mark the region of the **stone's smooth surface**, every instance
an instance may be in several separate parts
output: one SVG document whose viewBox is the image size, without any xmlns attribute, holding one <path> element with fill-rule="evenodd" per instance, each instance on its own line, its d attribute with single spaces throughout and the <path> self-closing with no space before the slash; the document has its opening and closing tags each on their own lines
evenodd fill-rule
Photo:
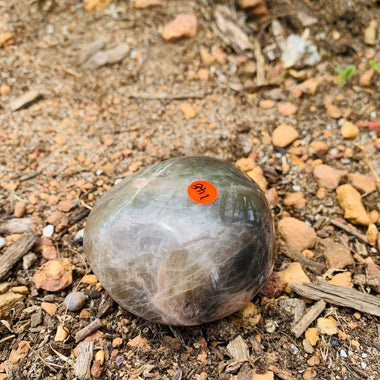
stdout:
<svg viewBox="0 0 380 380">
<path fill-rule="evenodd" d="M 222 318 L 238 310 L 255 296 L 272 270 L 274 255 L 274 238 L 273 223 L 268 205 L 263 193 L 249 177 L 229 163 L 209 157 L 184 157 L 173 159 L 154 165 L 127 178 L 102 197 L 92 211 L 87 222 L 84 238 L 84 249 L 94 273 L 113 299 L 129 311 L 146 319 L 172 325 L 196 325 Z M 207 181 L 217 189 L 217 198 L 209 204 L 197 203 L 188 194 L 188 186 L 196 181 Z M 207 196 L 207 190 L 199 196 Z"/>
<path fill-rule="evenodd" d="M 84 293 L 76 291 L 71 293 L 70 293 L 65 297 L 64 304 L 68 311 L 76 311 L 82 308 L 87 300 L 87 296 Z"/>
</svg>

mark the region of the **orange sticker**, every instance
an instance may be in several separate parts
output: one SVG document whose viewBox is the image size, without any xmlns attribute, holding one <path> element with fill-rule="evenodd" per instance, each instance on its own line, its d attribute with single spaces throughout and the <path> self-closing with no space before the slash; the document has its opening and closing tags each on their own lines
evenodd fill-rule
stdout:
<svg viewBox="0 0 380 380">
<path fill-rule="evenodd" d="M 190 198 L 195 202 L 203 204 L 208 204 L 214 202 L 216 199 L 218 194 L 217 190 L 215 186 L 209 182 L 202 180 L 198 180 L 200 181 L 195 181 L 190 184 L 187 191 Z"/>
</svg>

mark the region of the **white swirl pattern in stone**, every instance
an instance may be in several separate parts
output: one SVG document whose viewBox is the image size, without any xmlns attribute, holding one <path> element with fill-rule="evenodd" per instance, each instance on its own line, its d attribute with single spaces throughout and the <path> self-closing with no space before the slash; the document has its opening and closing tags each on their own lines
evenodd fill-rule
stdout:
<svg viewBox="0 0 380 380">
<path fill-rule="evenodd" d="M 161 162 L 137 173 L 119 183 L 99 200 L 89 216 L 84 236 L 84 250 L 94 272 L 111 297 L 127 310 L 148 320 L 171 325 L 195 325 L 220 319 L 236 311 L 255 296 L 272 270 L 274 255 L 274 233 L 272 217 L 264 195 L 257 185 L 241 171 L 229 163 L 211 157 L 180 157 Z M 217 191 L 217 197 L 213 202 L 206 204 L 196 202 L 188 195 L 188 187 L 195 181 L 206 181 L 214 185 Z"/>
</svg>

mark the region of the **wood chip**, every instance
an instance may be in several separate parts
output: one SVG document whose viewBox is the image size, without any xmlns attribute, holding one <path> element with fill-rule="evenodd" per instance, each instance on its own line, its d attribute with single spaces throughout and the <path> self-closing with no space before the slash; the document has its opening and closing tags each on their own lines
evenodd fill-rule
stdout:
<svg viewBox="0 0 380 380">
<path fill-rule="evenodd" d="M 380 298 L 378 297 L 363 293 L 356 290 L 340 286 L 333 285 L 325 283 L 316 284 L 293 284 L 290 286 L 293 291 L 300 295 L 313 300 L 323 300 L 331 304 L 351 308 L 371 315 L 380 316 Z"/>
<path fill-rule="evenodd" d="M 4 235 L 17 234 L 28 232 L 30 231 L 33 225 L 33 223 L 32 219 L 28 218 L 2 218 L 4 219 L 0 219 L 0 235 Z"/>
<path fill-rule="evenodd" d="M 91 364 L 93 357 L 94 341 L 84 342 L 80 345 L 78 352 L 78 356 L 75 363 L 74 368 L 74 373 L 76 377 L 80 380 L 85 380 L 90 378 L 90 370 Z"/>
<path fill-rule="evenodd" d="M 100 319 L 97 318 L 92 322 L 91 323 L 80 330 L 75 334 L 75 342 L 78 343 L 80 342 L 88 336 L 95 332 L 97 330 L 101 327 L 102 327 L 102 323 Z"/>
<path fill-rule="evenodd" d="M 29 106 L 42 97 L 41 93 L 35 90 L 32 90 L 27 92 L 10 102 L 9 106 L 12 111 L 15 111 Z"/>
<path fill-rule="evenodd" d="M 10 247 L 7 250 L 0 258 L 0 281 L 4 277 L 7 272 L 31 249 L 37 239 L 37 235 L 33 233 L 29 233 L 22 236 Z"/>
<path fill-rule="evenodd" d="M 226 348 L 228 352 L 232 358 L 235 362 L 241 362 L 248 361 L 249 359 L 249 352 L 248 347 L 246 343 L 240 335 L 231 341 L 230 341 Z"/>
<path fill-rule="evenodd" d="M 325 269 L 325 265 L 314 261 L 308 258 L 302 254 L 291 248 L 287 245 L 283 244 L 282 246 L 281 244 L 281 252 L 294 261 L 300 262 L 302 266 L 306 267 L 308 269 L 314 273 L 318 275 L 320 275 Z"/>
<path fill-rule="evenodd" d="M 224 7 L 220 6 L 217 6 L 215 12 L 216 23 L 219 29 L 232 47 L 238 52 L 248 50 L 252 51 L 253 47 L 251 42 L 247 34 L 237 25 L 224 14 L 225 12 Z"/>
<path fill-rule="evenodd" d="M 298 339 L 309 326 L 321 313 L 324 309 L 326 305 L 326 303 L 322 300 L 320 300 L 311 307 L 309 309 L 299 321 L 293 326 L 291 330 Z"/>
</svg>

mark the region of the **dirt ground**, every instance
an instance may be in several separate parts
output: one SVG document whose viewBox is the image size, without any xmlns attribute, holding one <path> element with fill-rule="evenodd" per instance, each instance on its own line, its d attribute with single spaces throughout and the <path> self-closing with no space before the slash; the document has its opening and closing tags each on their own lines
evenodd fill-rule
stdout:
<svg viewBox="0 0 380 380">
<path fill-rule="evenodd" d="M 89 377 L 107 379 L 262 379 L 380 379 L 380 317 L 328 302 L 318 318 L 335 322 L 331 333 L 312 320 L 308 332 L 316 335 L 316 341 L 303 333 L 297 338 L 291 329 L 296 319 L 291 307 L 287 309 L 285 300 L 299 300 L 307 309 L 316 303 L 288 289 L 273 290 L 271 286 L 252 300 L 252 316 L 240 311 L 222 320 L 196 327 L 171 327 L 153 324 L 136 317 L 112 303 L 99 283 L 92 279 L 78 232 L 84 228 L 90 207 L 118 180 L 163 159 L 185 155 L 208 155 L 234 162 L 246 157 L 261 169 L 276 224 L 288 215 L 308 224 L 320 240 L 330 238 L 347 243 L 353 261 L 337 270 L 328 265 L 319 242 L 305 253 L 321 272 L 301 260 L 304 272 L 313 283 L 348 272 L 353 289 L 378 298 L 380 274 L 373 274 L 369 282 L 367 263 L 380 264 L 379 243 L 363 240 L 368 227 L 354 222 L 355 235 L 329 223 L 332 218 L 348 224 L 334 189 L 321 189 L 312 173 L 315 166 L 322 163 L 350 173 L 363 174 L 378 182 L 380 141 L 379 136 L 380 73 L 370 68 L 370 60 L 380 63 L 379 30 L 373 43 L 364 31 L 380 19 L 380 3 L 374 0 L 343 1 L 339 0 L 266 0 L 267 14 L 262 17 L 258 8 L 242 9 L 233 1 L 163 1 L 157 6 L 139 9 L 127 0 L 114 2 L 103 10 L 85 11 L 82 1 L 0 1 L 0 226 L 16 217 L 15 227 L 0 228 L 0 260 L 20 237 L 33 231 L 39 236 L 32 247 L 0 279 L 0 379 L 84 379 Z M 71 259 L 75 270 L 62 290 L 49 291 L 37 286 L 35 275 L 43 265 L 57 257 Z M 280 41 L 290 35 L 303 35 L 316 47 L 321 59 L 309 66 L 300 58 L 288 69 L 281 60 Z M 162 38 L 162 29 L 180 13 L 196 14 L 198 25 L 196 35 L 169 42 Z M 86 65 L 85 55 L 94 42 L 103 39 L 103 50 L 125 43 L 128 50 L 121 61 L 97 66 Z M 379 185 L 375 190 L 360 195 L 365 208 L 374 218 L 372 225 L 379 230 Z M 221 30 L 216 20 L 216 11 L 246 34 L 250 45 L 243 50 L 236 35 Z M 284 147 L 272 140 L 273 131 L 281 124 L 293 126 L 299 135 Z M 85 342 L 91 342 L 89 355 L 81 353 L 76 333 L 98 318 L 101 323 Z M 274 272 L 282 272 L 298 259 L 286 253 L 279 233 Z M 63 300 L 73 289 L 86 294 L 84 309 L 67 311 Z M 354 75 L 338 86 L 336 67 L 356 66 Z M 360 127 L 356 137 L 345 138 L 340 127 L 347 120 Z M 34 90 L 33 99 L 18 106 L 19 97 Z M 293 192 L 303 204 L 284 201 Z M 78 356 L 84 363 L 84 370 L 78 363 Z M 350 181 L 343 175 L 340 184 Z M 238 345 L 238 354 L 230 347 Z M 4 301 L 3 294 L 14 301 Z"/>
</svg>

